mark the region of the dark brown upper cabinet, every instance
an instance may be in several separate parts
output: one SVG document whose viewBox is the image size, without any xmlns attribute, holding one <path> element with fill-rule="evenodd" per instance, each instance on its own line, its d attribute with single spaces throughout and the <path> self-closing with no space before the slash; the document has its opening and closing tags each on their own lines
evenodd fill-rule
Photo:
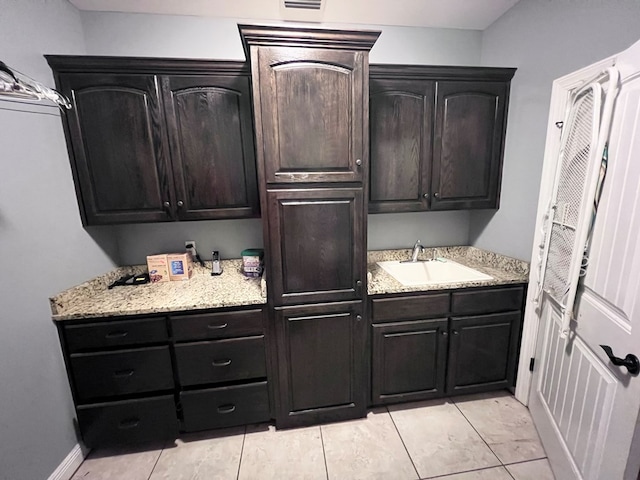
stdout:
<svg viewBox="0 0 640 480">
<path fill-rule="evenodd" d="M 509 86 L 503 82 L 453 81 L 443 81 L 437 83 L 436 111 L 432 181 L 433 196 L 431 206 L 434 210 L 480 208 L 498 208 L 502 167 L 503 144 L 506 126 L 506 114 Z"/>
<path fill-rule="evenodd" d="M 162 76 L 162 86 L 177 202 L 177 216 L 182 220 L 248 217 L 256 215 L 258 200 L 255 167 L 253 131 L 251 119 L 250 80 L 249 75 L 196 75 Z"/>
<path fill-rule="evenodd" d="M 270 297 L 275 305 L 291 305 L 307 303 L 362 299 L 366 293 L 365 281 L 366 277 L 365 246 L 366 242 L 362 219 L 363 203 L 363 192 L 361 188 L 308 188 L 304 189 L 270 189 L 267 193 L 270 228 L 269 232 L 271 248 Z"/>
<path fill-rule="evenodd" d="M 251 119 L 250 78 L 248 65 L 238 62 L 228 62 L 101 57 L 46 56 L 54 72 L 58 88 L 71 99 L 73 106 L 63 120 L 82 219 L 85 225 L 249 217 L 259 213 Z"/>
<path fill-rule="evenodd" d="M 498 208 L 509 88 L 515 69 L 502 68 L 388 65 L 370 65 L 370 111 L 371 165 L 369 207 L 369 213 L 486 208 Z"/>
<path fill-rule="evenodd" d="M 370 140 L 371 144 L 369 212 L 391 212 L 424 210 L 428 208 L 433 123 L 432 116 L 434 104 L 435 81 L 376 79 L 373 75 L 370 81 Z"/>
<path fill-rule="evenodd" d="M 366 128 L 368 116 L 368 98 L 364 96 L 368 90 L 368 53 L 379 32 L 347 32 L 312 29 L 294 29 L 283 27 L 257 27 L 240 25 L 240 29 L 245 45 L 258 46 L 246 54 L 251 57 L 254 79 L 254 94 L 258 159 L 262 164 L 265 183 L 282 184 L 324 182 L 361 182 L 365 180 L 368 151 Z"/>
</svg>

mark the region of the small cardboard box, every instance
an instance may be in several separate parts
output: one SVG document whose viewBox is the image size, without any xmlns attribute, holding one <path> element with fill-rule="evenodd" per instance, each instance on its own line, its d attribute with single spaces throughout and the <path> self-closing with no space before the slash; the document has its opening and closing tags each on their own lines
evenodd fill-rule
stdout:
<svg viewBox="0 0 640 480">
<path fill-rule="evenodd" d="M 189 280 L 193 272 L 193 265 L 191 255 L 188 253 L 177 253 L 173 254 L 167 254 L 167 258 L 169 270 L 169 276 L 172 281 L 176 281 Z"/>
<path fill-rule="evenodd" d="M 169 269 L 168 262 L 166 254 L 161 254 L 159 255 L 153 255 L 147 256 L 147 264 L 150 280 L 152 283 L 165 282 L 170 281 Z"/>
</svg>

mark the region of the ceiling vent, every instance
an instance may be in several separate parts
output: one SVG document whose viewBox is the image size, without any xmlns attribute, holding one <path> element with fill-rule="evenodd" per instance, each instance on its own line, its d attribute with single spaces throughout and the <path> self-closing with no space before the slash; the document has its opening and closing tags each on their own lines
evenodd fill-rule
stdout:
<svg viewBox="0 0 640 480">
<path fill-rule="evenodd" d="M 284 0 L 284 7 L 288 9 L 297 9 L 316 10 L 320 10 L 321 6 L 322 0 Z"/>
<path fill-rule="evenodd" d="M 319 23 L 322 21 L 326 7 L 327 0 L 279 0 L 281 19 L 285 21 L 293 21 Z"/>
</svg>

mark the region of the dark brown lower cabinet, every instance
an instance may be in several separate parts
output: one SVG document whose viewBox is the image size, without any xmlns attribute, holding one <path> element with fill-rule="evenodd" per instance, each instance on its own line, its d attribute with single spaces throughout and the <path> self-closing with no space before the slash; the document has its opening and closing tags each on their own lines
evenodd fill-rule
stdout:
<svg viewBox="0 0 640 480">
<path fill-rule="evenodd" d="M 451 395 L 476 392 L 509 387 L 512 383 L 515 372 L 521 317 L 521 312 L 509 312 L 505 313 L 451 318 L 450 333 L 449 358 L 447 372 L 447 394 Z"/>
<path fill-rule="evenodd" d="M 365 377 L 367 357 L 366 347 L 367 325 L 363 318 L 363 304 L 359 301 L 276 308 L 274 320 L 275 325 L 278 372 L 279 379 L 276 412 L 276 424 L 279 429 L 361 417 L 365 415 L 367 398 Z"/>
<path fill-rule="evenodd" d="M 372 324 L 372 403 L 376 405 L 509 388 L 514 386 L 525 286 L 517 285 L 488 288 L 471 288 L 445 292 L 375 297 L 371 300 Z"/>
<path fill-rule="evenodd" d="M 194 431 L 253 423 L 262 422 L 270 418 L 268 389 L 266 381 L 253 383 L 180 392 L 180 402 L 182 407 L 184 427 L 185 431 Z"/>
<path fill-rule="evenodd" d="M 392 324 L 374 325 L 372 341 L 374 354 L 373 359 L 372 397 L 375 404 L 389 403 L 430 398 L 444 395 L 447 348 L 448 322 L 446 318 L 441 319 L 401 322 Z"/>
<path fill-rule="evenodd" d="M 183 312 L 166 316 L 137 316 L 65 321 L 57 323 L 83 442 L 91 448 L 113 445 L 174 440 L 180 431 L 193 431 L 268 421 L 272 418 L 268 377 L 269 363 L 265 348 L 265 308 L 260 306 L 215 309 L 211 311 Z"/>
<path fill-rule="evenodd" d="M 176 407 L 173 394 L 164 396 L 118 401 L 78 406 L 77 415 L 82 436 L 85 446 L 92 447 L 158 441 L 177 437 L 178 431 L 178 423 L 176 415 Z"/>
</svg>

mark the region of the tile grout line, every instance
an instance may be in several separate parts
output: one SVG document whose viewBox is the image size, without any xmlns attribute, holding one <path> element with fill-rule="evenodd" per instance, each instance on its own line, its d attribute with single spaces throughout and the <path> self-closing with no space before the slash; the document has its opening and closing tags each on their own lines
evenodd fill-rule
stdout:
<svg viewBox="0 0 640 480">
<path fill-rule="evenodd" d="M 450 477 L 458 475 L 465 474 L 487 470 L 498 468 L 504 468 L 512 479 L 513 478 L 504 465 L 493 466 L 483 467 L 467 470 L 439 475 L 434 476 L 430 477 L 424 477 L 419 480 L 445 480 Z"/>
<path fill-rule="evenodd" d="M 240 471 L 241 467 L 242 459 L 244 451 L 244 447 L 246 438 L 247 427 L 245 424 L 244 428 L 243 437 L 240 455 L 238 467 L 238 471 L 237 473 L 236 480 L 239 480 Z"/>
<path fill-rule="evenodd" d="M 454 400 L 449 397 L 449 399 L 477 434 L 481 439 L 500 463 L 500 465 L 504 467 L 505 465 L 488 443 L 485 439 L 476 428 L 471 421 L 467 418 Z"/>
<path fill-rule="evenodd" d="M 325 471 L 327 480 L 329 479 L 328 467 L 327 463 L 326 454 L 324 443 L 324 440 L 322 431 L 322 427 L 323 426 L 319 425 L 319 429 L 320 433 L 323 455 L 325 467 Z"/>
<path fill-rule="evenodd" d="M 405 450 L 411 462 L 418 479 L 422 478 L 421 477 L 410 453 L 398 428 L 388 407 L 389 406 L 385 406 L 385 408 L 391 420 Z"/>
<path fill-rule="evenodd" d="M 147 479 L 147 480 L 151 480 L 151 478 L 155 469 L 164 450 L 165 450 L 166 442 L 164 442 L 162 447 L 155 462 Z"/>
</svg>

